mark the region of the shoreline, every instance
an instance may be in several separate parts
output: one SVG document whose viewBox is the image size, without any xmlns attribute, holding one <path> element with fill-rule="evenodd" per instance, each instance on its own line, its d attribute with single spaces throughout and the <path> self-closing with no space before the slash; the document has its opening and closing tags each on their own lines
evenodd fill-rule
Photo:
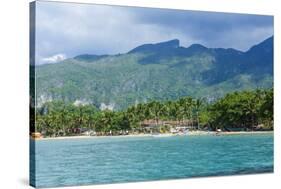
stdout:
<svg viewBox="0 0 281 189">
<path fill-rule="evenodd" d="M 86 136 L 82 135 L 78 136 L 66 136 L 54 137 L 38 138 L 34 138 L 30 137 L 30 139 L 41 141 L 42 140 L 55 140 L 74 139 L 96 139 L 101 138 L 99 139 L 106 138 L 117 138 L 144 137 L 165 137 L 184 136 L 207 136 L 205 135 L 214 136 L 234 135 L 244 135 L 263 134 L 270 134 L 275 132 L 273 131 L 237 131 L 225 132 L 205 131 L 191 131 L 186 134 L 174 134 L 170 133 L 160 134 L 131 134 L 127 135 L 107 136 Z"/>
</svg>

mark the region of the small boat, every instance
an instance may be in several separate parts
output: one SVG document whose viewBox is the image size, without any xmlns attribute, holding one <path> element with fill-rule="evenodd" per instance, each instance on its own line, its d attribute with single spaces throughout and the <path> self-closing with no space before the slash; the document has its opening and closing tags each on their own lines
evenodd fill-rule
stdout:
<svg viewBox="0 0 281 189">
<path fill-rule="evenodd" d="M 169 137 L 173 136 L 173 134 L 153 134 L 152 137 Z"/>
<path fill-rule="evenodd" d="M 220 136 L 220 133 L 223 131 L 221 129 L 217 129 L 215 134 L 216 136 Z"/>
<path fill-rule="evenodd" d="M 180 132 L 176 134 L 178 135 L 176 136 L 183 136 L 188 135 L 182 132 Z"/>
</svg>

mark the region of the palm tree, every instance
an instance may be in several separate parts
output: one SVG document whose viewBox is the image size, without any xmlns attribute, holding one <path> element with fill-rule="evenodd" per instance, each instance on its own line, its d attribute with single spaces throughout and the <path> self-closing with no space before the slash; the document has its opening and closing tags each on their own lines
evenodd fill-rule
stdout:
<svg viewBox="0 0 281 189">
<path fill-rule="evenodd" d="M 136 107 L 134 106 L 130 107 L 129 107 L 126 112 L 126 114 L 130 124 L 130 128 L 134 130 L 138 128 L 140 126 L 138 117 Z"/>
<path fill-rule="evenodd" d="M 199 121 L 200 123 L 199 116 L 199 112 L 201 108 L 203 102 L 202 99 L 196 99 L 194 105 L 194 106 L 196 112 L 197 124 L 197 129 L 200 129 L 200 124 Z"/>
<path fill-rule="evenodd" d="M 156 121 L 156 125 L 160 124 L 159 123 L 159 120 L 164 111 L 164 107 L 160 102 L 154 101 L 152 103 L 152 114 L 154 117 Z"/>
<path fill-rule="evenodd" d="M 182 115 L 182 120 L 183 122 L 185 118 L 188 118 L 189 122 L 190 122 L 192 127 L 193 127 L 192 113 L 194 106 L 194 100 L 190 97 L 184 97 L 186 98 L 181 98 L 179 101 L 179 103 Z"/>
<path fill-rule="evenodd" d="M 174 103 L 174 107 L 173 107 L 175 111 L 176 120 L 178 121 L 178 122 L 180 126 L 180 122 L 182 119 L 184 112 L 183 108 L 179 102 L 178 101 Z"/>
</svg>

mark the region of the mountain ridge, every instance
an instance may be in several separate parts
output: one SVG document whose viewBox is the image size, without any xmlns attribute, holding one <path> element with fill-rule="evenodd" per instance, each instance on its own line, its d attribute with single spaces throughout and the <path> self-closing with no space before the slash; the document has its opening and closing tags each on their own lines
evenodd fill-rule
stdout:
<svg viewBox="0 0 281 189">
<path fill-rule="evenodd" d="M 115 109 L 122 109 L 137 102 L 141 102 L 153 100 L 175 99 L 184 96 L 215 98 L 219 98 L 228 92 L 247 89 L 268 88 L 273 86 L 273 36 L 272 36 L 243 52 L 232 48 L 208 48 L 199 44 L 194 44 L 187 47 L 180 46 L 180 41 L 176 39 L 154 44 L 143 44 L 123 54 L 111 55 L 91 55 L 89 54 L 79 55 L 56 64 L 36 66 L 37 100 L 38 104 L 48 100 L 61 100 L 73 102 L 77 100 L 84 100 L 92 103 L 99 107 L 102 103 L 107 104 L 115 104 Z"/>
<path fill-rule="evenodd" d="M 274 41 L 273 40 L 274 36 L 271 36 L 260 42 L 255 45 L 251 46 L 248 50 L 243 51 L 233 48 L 220 48 L 222 47 L 209 48 L 203 45 L 198 43 L 194 43 L 187 47 L 180 46 L 180 40 L 178 39 L 173 39 L 156 43 L 148 43 L 140 45 L 130 50 L 126 53 L 113 54 L 110 56 L 126 54 L 131 53 L 135 53 L 144 51 L 147 49 L 151 48 L 153 49 L 160 46 L 165 45 L 166 49 L 168 47 L 173 48 L 192 49 L 211 50 L 218 51 L 216 50 L 234 51 L 242 53 L 246 53 L 254 49 L 255 47 L 265 43 L 269 43 L 269 44 Z M 101 58 L 106 57 L 111 55 L 105 54 L 98 55 L 96 54 L 81 54 L 73 57 L 73 59 L 78 59 L 83 60 L 83 58 L 88 59 L 88 58 L 92 58 L 92 60 L 97 60 L 94 58 Z"/>
</svg>

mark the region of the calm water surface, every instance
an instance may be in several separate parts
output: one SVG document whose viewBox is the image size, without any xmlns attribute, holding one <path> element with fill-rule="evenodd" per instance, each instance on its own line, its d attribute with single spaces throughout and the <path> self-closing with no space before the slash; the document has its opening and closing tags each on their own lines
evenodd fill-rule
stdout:
<svg viewBox="0 0 281 189">
<path fill-rule="evenodd" d="M 156 180 L 211 176 L 273 172 L 273 134 L 256 134 L 254 135 L 212 136 L 180 136 L 156 138 L 154 137 L 119 137 L 79 139 L 52 140 L 38 141 L 35 142 L 35 154 L 35 173 L 36 177 L 35 184 L 38 187 L 46 187 L 111 183 Z"/>
</svg>

